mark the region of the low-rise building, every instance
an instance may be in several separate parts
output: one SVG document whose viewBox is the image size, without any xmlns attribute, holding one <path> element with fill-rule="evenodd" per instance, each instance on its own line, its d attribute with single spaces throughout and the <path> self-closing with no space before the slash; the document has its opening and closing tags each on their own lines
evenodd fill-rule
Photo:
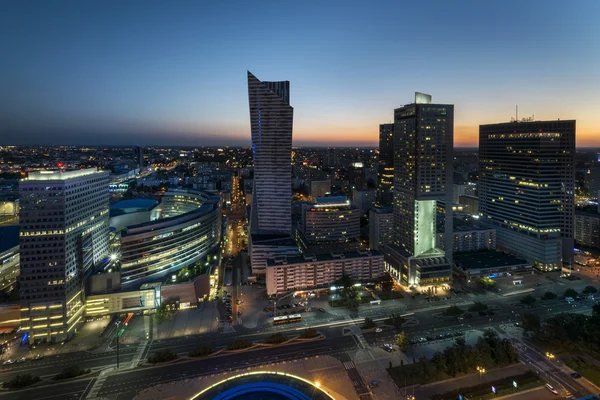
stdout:
<svg viewBox="0 0 600 400">
<path fill-rule="evenodd" d="M 532 272 L 532 264 L 525 260 L 504 252 L 483 250 L 475 252 L 454 254 L 454 275 L 465 279 L 468 281 L 488 276 L 502 276 L 519 272 Z"/>
<path fill-rule="evenodd" d="M 384 272 L 384 257 L 379 251 L 356 251 L 352 252 L 323 254 L 318 255 L 310 254 L 294 257 L 278 257 L 267 260 L 266 277 L 267 295 L 274 295 L 292 290 L 296 290 L 326 287 L 344 275 L 349 276 L 355 280 L 366 281 L 382 276 Z"/>
</svg>

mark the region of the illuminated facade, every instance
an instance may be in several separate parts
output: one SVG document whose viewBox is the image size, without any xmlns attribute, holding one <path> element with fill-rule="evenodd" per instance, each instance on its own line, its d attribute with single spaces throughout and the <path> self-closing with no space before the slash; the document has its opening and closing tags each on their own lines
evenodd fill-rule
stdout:
<svg viewBox="0 0 600 400">
<path fill-rule="evenodd" d="M 392 242 L 393 236 L 393 212 L 392 207 L 375 207 L 370 209 L 369 214 L 369 248 L 375 250 L 381 249 L 385 245 Z"/>
<path fill-rule="evenodd" d="M 395 109 L 393 138 L 394 148 L 394 200 L 393 204 L 394 224 L 394 232 L 392 244 L 386 247 L 386 262 L 389 272 L 402 284 L 409 286 L 437 284 L 448 282 L 451 278 L 452 252 L 439 249 L 436 245 L 436 213 L 438 201 L 445 203 L 445 221 L 446 239 L 451 242 L 445 248 L 452 249 L 452 208 L 453 116 L 454 106 L 445 104 L 432 104 L 431 96 L 416 92 L 415 103 Z"/>
<path fill-rule="evenodd" d="M 30 173 L 29 177 L 20 182 L 20 290 L 22 329 L 28 333 L 30 340 L 63 340 L 71 335 L 82 320 L 84 308 L 84 289 L 83 282 L 86 272 L 102 260 L 108 252 L 109 238 L 109 195 L 108 191 L 109 173 L 93 168 L 79 171 L 42 171 Z"/>
<path fill-rule="evenodd" d="M 546 271 L 562 269 L 563 264 L 573 265 L 574 193 L 575 174 L 574 167 L 575 139 L 575 120 L 565 121 L 523 121 L 484 125 L 480 125 L 479 158 L 480 179 L 479 184 L 479 220 L 497 229 L 497 246 L 533 263 L 534 267 Z"/>
<path fill-rule="evenodd" d="M 207 255 L 219 246 L 221 238 L 221 221 L 220 202 L 218 197 L 200 191 L 170 191 L 165 193 L 163 197 L 163 218 L 153 221 L 127 227 L 121 237 L 121 279 L 124 286 L 137 283 L 142 279 L 150 277 L 160 278 L 171 272 L 193 264 Z"/>
<path fill-rule="evenodd" d="M 378 179 L 378 186 L 377 205 L 391 206 L 393 199 L 394 160 L 393 136 L 394 128 L 394 124 L 390 123 L 391 124 L 380 124 L 379 145 L 379 156 Z"/>
</svg>

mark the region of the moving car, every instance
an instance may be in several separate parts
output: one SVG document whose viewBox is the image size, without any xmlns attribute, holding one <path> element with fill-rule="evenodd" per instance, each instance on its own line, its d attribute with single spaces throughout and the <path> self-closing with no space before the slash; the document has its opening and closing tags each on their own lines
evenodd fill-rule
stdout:
<svg viewBox="0 0 600 400">
<path fill-rule="evenodd" d="M 378 381 L 372 381 L 368 384 L 368 388 L 370 389 L 374 388 L 378 386 Z"/>
<path fill-rule="evenodd" d="M 545 387 L 554 394 L 557 395 L 559 394 L 558 391 L 549 384 L 546 384 Z"/>
<path fill-rule="evenodd" d="M 325 312 L 326 311 L 322 308 L 317 309 L 321 312 Z"/>
<path fill-rule="evenodd" d="M 38 354 L 31 359 L 33 360 L 39 360 L 43 358 L 43 355 L 39 354 Z"/>
<path fill-rule="evenodd" d="M 377 333 L 378 333 L 383 331 L 382 328 L 378 327 L 375 329 L 376 334 Z"/>
<path fill-rule="evenodd" d="M 582 375 L 576 372 L 575 372 L 571 374 L 571 378 L 572 377 L 576 379 L 583 377 L 582 376 Z"/>
<path fill-rule="evenodd" d="M 15 361 L 11 359 L 6 360 L 3 364 L 4 365 L 9 365 L 15 363 Z"/>
<path fill-rule="evenodd" d="M 385 349 L 386 351 L 391 353 L 393 350 L 392 345 L 390 344 L 384 344 L 383 347 L 384 351 Z"/>
<path fill-rule="evenodd" d="M 26 357 L 25 357 L 23 357 L 19 359 L 15 362 L 20 363 L 22 363 L 28 360 L 27 359 Z"/>
</svg>

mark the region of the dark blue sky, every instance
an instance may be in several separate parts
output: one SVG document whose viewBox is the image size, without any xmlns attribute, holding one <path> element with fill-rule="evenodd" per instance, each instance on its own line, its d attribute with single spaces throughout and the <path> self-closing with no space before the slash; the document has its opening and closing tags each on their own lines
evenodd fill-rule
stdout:
<svg viewBox="0 0 600 400">
<path fill-rule="evenodd" d="M 0 144 L 175 144 L 187 145 L 248 144 L 250 140 L 246 75 L 247 69 L 263 80 L 291 80 L 291 103 L 295 109 L 294 137 L 296 144 L 376 144 L 379 124 L 391 121 L 394 108 L 412 101 L 415 90 L 433 94 L 435 102 L 455 104 L 455 143 L 475 145 L 478 124 L 509 120 L 518 102 L 522 116 L 535 114 L 536 119 L 575 118 L 578 122 L 578 145 L 600 145 L 600 2 L 596 1 L 415 1 L 243 1 L 4 1 L 0 16 Z"/>
</svg>

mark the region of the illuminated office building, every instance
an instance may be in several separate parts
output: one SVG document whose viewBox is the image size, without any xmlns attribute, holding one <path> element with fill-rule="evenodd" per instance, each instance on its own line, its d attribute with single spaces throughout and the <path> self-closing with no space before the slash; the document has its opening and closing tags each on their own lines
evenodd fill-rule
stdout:
<svg viewBox="0 0 600 400">
<path fill-rule="evenodd" d="M 72 335 L 82 320 L 84 308 L 84 278 L 87 272 L 107 255 L 109 243 L 109 195 L 108 191 L 109 173 L 91 168 L 77 171 L 45 171 L 33 172 L 20 182 L 20 274 L 19 278 L 22 327 L 31 340 L 61 341 Z"/>
<path fill-rule="evenodd" d="M 563 264 L 573 265 L 574 194 L 575 173 L 574 168 L 575 138 L 575 120 L 539 121 L 526 120 L 480 126 L 479 157 L 479 209 L 481 221 L 497 229 L 497 248 L 507 250 L 533 263 L 534 267 L 546 271 L 562 269 Z"/>
<path fill-rule="evenodd" d="M 388 206 L 392 204 L 393 196 L 394 162 L 393 134 L 394 130 L 394 124 L 390 123 L 391 124 L 380 124 L 379 147 L 378 187 L 377 205 L 381 205 Z"/>
<path fill-rule="evenodd" d="M 436 247 L 436 210 L 438 201 L 445 203 L 445 220 L 446 240 L 451 241 L 445 248 L 452 249 L 452 204 L 453 116 L 454 106 L 446 104 L 433 104 L 430 95 L 415 93 L 415 103 L 395 109 L 393 138 L 394 148 L 394 200 L 393 204 L 394 224 L 394 231 L 392 243 L 384 248 L 386 255 L 386 266 L 391 275 L 401 283 L 408 286 L 433 285 L 447 282 L 451 279 L 452 251 L 446 252 Z"/>
</svg>

